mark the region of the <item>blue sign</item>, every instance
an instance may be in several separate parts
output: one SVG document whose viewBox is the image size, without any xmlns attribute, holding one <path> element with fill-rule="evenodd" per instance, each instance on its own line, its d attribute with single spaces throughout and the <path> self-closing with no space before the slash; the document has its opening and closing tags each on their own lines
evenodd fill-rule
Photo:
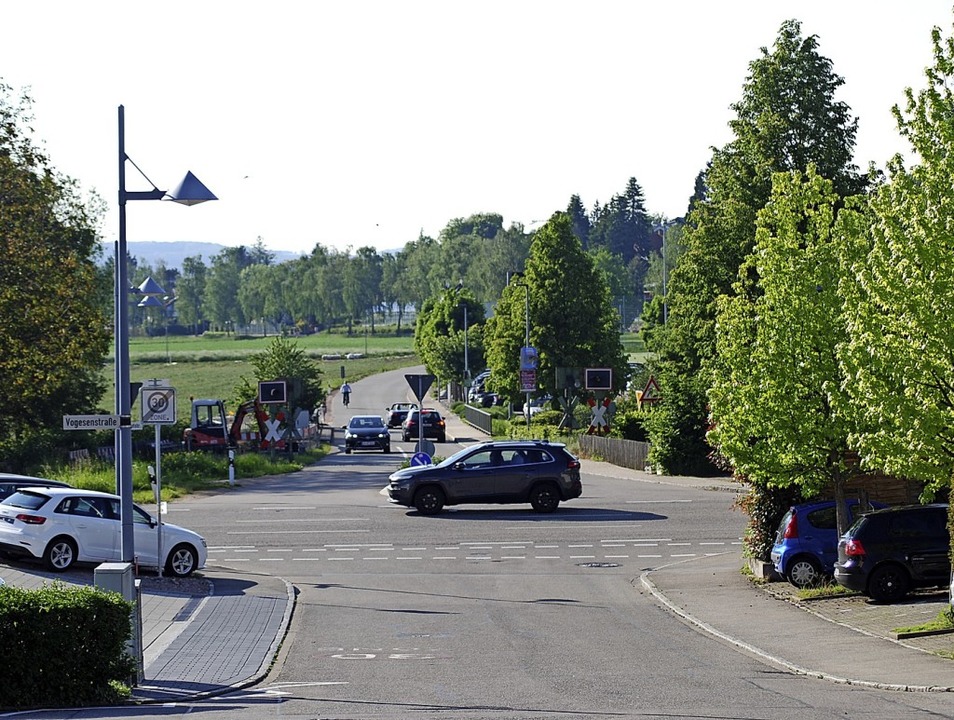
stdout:
<svg viewBox="0 0 954 720">
<path fill-rule="evenodd" d="M 431 465 L 432 463 L 431 457 L 427 453 L 421 452 L 416 452 L 412 457 L 410 461 L 410 466 L 422 466 Z"/>
</svg>

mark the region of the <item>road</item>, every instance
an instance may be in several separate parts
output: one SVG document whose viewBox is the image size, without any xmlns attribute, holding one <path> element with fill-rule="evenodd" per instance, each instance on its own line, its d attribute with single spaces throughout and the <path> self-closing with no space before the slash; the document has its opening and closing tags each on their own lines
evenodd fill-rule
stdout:
<svg viewBox="0 0 954 720">
<path fill-rule="evenodd" d="M 260 686 L 197 704 L 103 711 L 102 718 L 201 713 L 211 718 L 317 718 L 395 720 L 418 717 L 481 720 L 596 718 L 721 718 L 789 720 L 812 718 L 950 718 L 950 698 L 928 693 L 895 693 L 851 687 L 784 673 L 692 629 L 664 610 L 639 587 L 638 576 L 647 569 L 712 553 L 739 553 L 744 520 L 730 493 L 584 474 L 584 495 L 549 515 L 534 514 L 528 506 L 462 506 L 430 518 L 388 503 L 382 492 L 389 471 L 414 449 L 394 432 L 394 453 L 335 454 L 312 468 L 278 479 L 243 481 L 234 491 L 172 503 L 172 521 L 197 529 L 209 539 L 211 563 L 283 576 L 298 589 L 296 611 L 275 668 Z M 401 372 L 356 383 L 349 414 L 378 413 L 407 393 Z M 338 425 L 348 420 L 342 407 L 332 406 Z"/>
</svg>

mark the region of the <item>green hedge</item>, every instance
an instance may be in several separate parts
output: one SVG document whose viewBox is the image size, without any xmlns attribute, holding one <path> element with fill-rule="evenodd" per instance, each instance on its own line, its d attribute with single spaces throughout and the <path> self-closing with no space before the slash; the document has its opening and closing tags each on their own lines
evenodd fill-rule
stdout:
<svg viewBox="0 0 954 720">
<path fill-rule="evenodd" d="M 54 583 L 32 590 L 0 585 L 0 640 L 5 668 L 0 686 L 0 709 L 15 709 L 88 706 L 117 703 L 129 695 L 128 683 L 135 673 L 135 660 L 127 653 L 127 644 L 131 637 L 131 614 L 133 605 L 117 593 L 106 592 L 91 586 L 75 587 Z"/>
</svg>

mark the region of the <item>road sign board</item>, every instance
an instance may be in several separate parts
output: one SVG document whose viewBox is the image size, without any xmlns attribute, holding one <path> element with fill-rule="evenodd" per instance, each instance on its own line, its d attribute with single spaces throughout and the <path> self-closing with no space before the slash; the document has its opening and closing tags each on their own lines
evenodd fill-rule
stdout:
<svg viewBox="0 0 954 720">
<path fill-rule="evenodd" d="M 164 388 L 145 388 L 141 390 L 142 398 L 141 409 L 143 423 L 156 425 L 165 424 L 174 424 L 176 420 L 176 397 L 174 388 L 162 387 Z"/>
<path fill-rule="evenodd" d="M 431 386 L 435 378 L 434 375 L 423 374 L 419 375 L 410 374 L 406 374 L 405 378 L 418 401 L 422 402 L 428 390 Z"/>
<path fill-rule="evenodd" d="M 424 466 L 432 464 L 432 460 L 430 456 L 426 453 L 422 452 L 416 452 L 412 457 L 410 461 L 410 465 L 415 466 Z"/>
<path fill-rule="evenodd" d="M 63 430 L 116 430 L 120 427 L 119 415 L 114 414 L 112 415 L 69 415 L 63 416 Z"/>
</svg>

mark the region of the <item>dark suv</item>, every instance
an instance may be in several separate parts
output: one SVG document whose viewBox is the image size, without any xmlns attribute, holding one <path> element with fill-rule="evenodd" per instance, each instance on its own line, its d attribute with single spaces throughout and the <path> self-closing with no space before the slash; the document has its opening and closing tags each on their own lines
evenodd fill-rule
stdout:
<svg viewBox="0 0 954 720">
<path fill-rule="evenodd" d="M 494 441 L 477 444 L 461 450 L 437 465 L 414 466 L 399 470 L 390 475 L 388 491 L 391 502 L 416 509 L 424 515 L 436 514 L 446 505 L 469 503 L 530 503 L 536 512 L 554 512 L 560 502 L 579 497 L 582 493 L 579 460 L 568 452 L 564 444 L 541 441 Z"/>
<path fill-rule="evenodd" d="M 402 425 L 402 439 L 407 442 L 420 438 L 433 439 L 442 444 L 446 441 L 446 429 L 444 420 L 438 411 L 430 408 L 425 408 L 421 410 L 414 409 L 409 411 Z M 423 419 L 423 434 L 419 425 L 421 416 Z"/>
<path fill-rule="evenodd" d="M 950 580 L 951 568 L 949 559 L 950 539 L 947 525 L 948 505 L 939 503 L 930 505 L 893 507 L 864 514 L 857 520 L 839 541 L 837 562 L 834 567 L 834 579 L 842 586 L 865 594 L 877 601 L 895 601 L 907 594 L 910 589 L 921 587 L 946 586 Z"/>
</svg>

